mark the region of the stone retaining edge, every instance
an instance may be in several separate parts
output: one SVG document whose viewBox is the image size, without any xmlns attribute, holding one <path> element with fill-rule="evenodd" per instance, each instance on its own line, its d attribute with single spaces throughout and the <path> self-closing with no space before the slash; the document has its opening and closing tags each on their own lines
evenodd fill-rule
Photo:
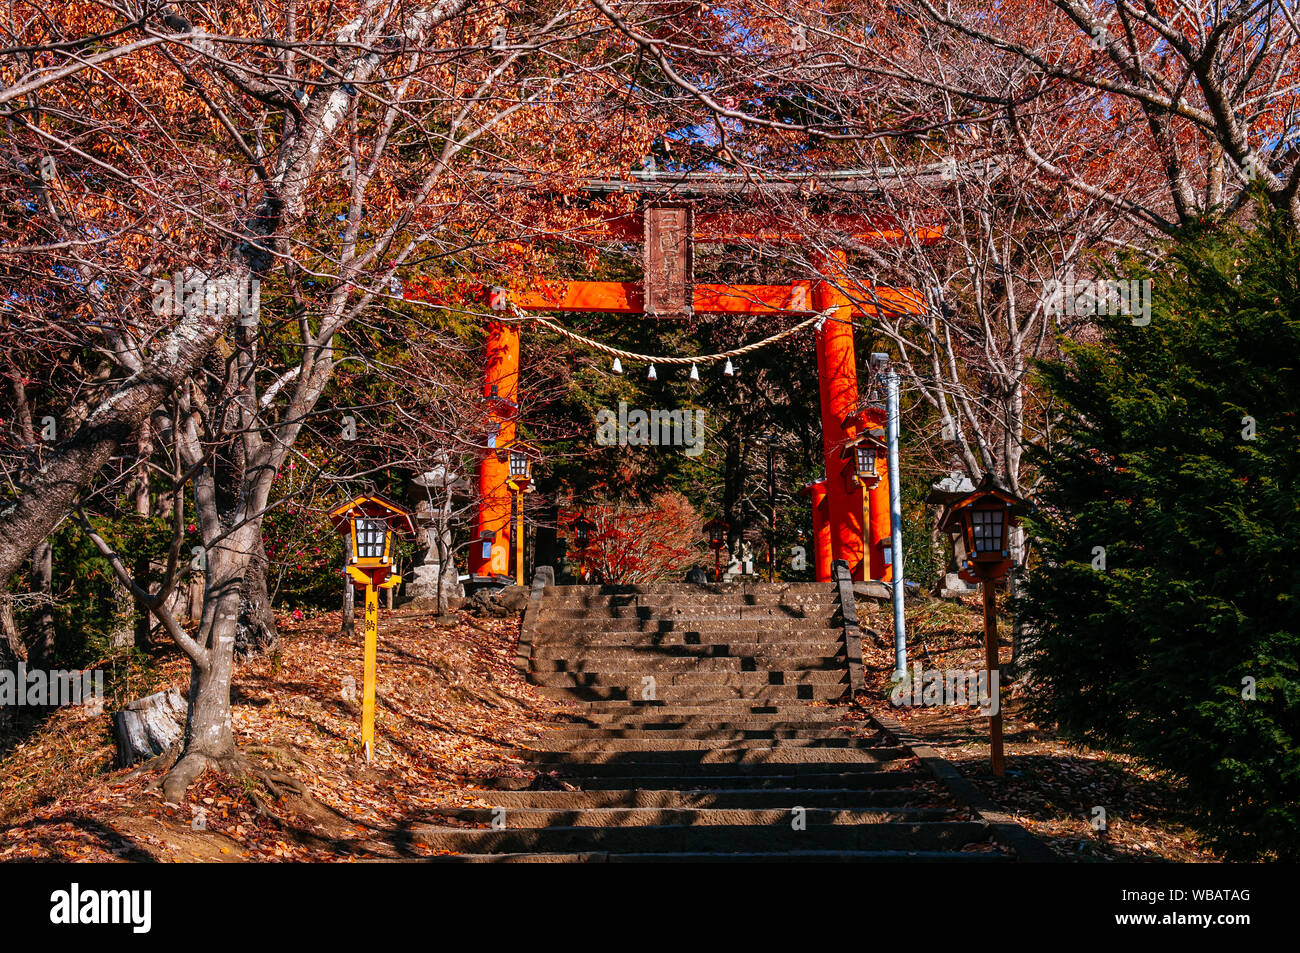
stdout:
<svg viewBox="0 0 1300 953">
<path fill-rule="evenodd" d="M 974 813 L 993 830 L 995 839 L 1016 852 L 1018 863 L 1055 863 L 1063 861 L 1048 845 L 1032 834 L 1010 815 L 1003 811 L 971 782 L 962 775 L 955 765 L 910 732 L 901 722 L 886 714 L 870 711 L 869 715 L 896 743 L 910 748 L 931 775 L 946 786 L 952 795 L 969 806 Z"/>
<path fill-rule="evenodd" d="M 855 698 L 861 693 L 866 692 L 862 667 L 861 632 L 857 615 L 853 583 L 847 561 L 837 560 L 832 563 L 832 578 L 837 588 L 840 600 L 842 621 L 848 666 L 851 698 Z"/>
<path fill-rule="evenodd" d="M 549 566 L 537 566 L 535 570 L 528 603 L 521 620 L 515 663 L 520 674 L 527 680 L 539 619 L 541 603 L 546 586 L 555 586 L 555 577 L 553 568 Z"/>
</svg>

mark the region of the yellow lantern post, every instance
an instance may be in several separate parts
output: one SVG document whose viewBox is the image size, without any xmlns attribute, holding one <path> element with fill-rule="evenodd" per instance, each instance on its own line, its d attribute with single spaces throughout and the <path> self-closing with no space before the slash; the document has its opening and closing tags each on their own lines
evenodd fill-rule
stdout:
<svg viewBox="0 0 1300 953">
<path fill-rule="evenodd" d="M 345 536 L 348 553 L 346 572 L 356 589 L 364 589 L 365 601 L 363 664 L 362 744 L 368 762 L 373 759 L 377 665 L 378 589 L 391 589 L 402 581 L 401 576 L 392 571 L 395 562 L 394 533 L 410 536 L 416 532 L 411 513 L 379 496 L 359 496 L 336 508 L 328 515 L 337 533 Z"/>
<path fill-rule="evenodd" d="M 516 585 L 524 586 L 524 539 L 523 494 L 532 490 L 532 458 L 537 455 L 535 449 L 519 440 L 509 446 L 509 477 L 508 485 L 515 496 L 516 518 L 515 539 L 516 543 Z"/>
<path fill-rule="evenodd" d="M 375 694 L 376 690 L 378 591 L 376 586 L 369 584 L 368 579 L 365 585 L 365 607 L 364 628 L 362 720 L 362 744 L 368 762 L 372 759 L 374 735 Z"/>
</svg>

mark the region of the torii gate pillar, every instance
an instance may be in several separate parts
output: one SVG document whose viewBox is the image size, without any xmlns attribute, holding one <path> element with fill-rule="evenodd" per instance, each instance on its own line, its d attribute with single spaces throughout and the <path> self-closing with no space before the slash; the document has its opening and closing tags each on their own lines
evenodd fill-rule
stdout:
<svg viewBox="0 0 1300 953">
<path fill-rule="evenodd" d="M 510 522 L 512 493 L 509 484 L 509 456 L 501 452 L 515 442 L 519 378 L 520 334 L 518 325 L 493 322 L 489 325 L 485 350 L 486 366 L 483 395 L 488 407 L 488 423 L 497 427 L 495 448 L 487 451 L 479 466 L 480 503 L 477 514 L 476 539 L 470 550 L 470 575 L 477 578 L 508 577 L 511 546 Z M 490 553 L 485 557 L 483 550 L 486 534 L 490 534 Z"/>
<path fill-rule="evenodd" d="M 848 564 L 854 581 L 870 578 L 864 558 L 863 493 L 858 485 L 842 477 L 843 462 L 841 453 L 847 441 L 857 434 L 849 419 L 855 413 L 858 403 L 857 371 L 850 300 L 833 282 L 846 278 L 846 255 L 842 250 L 818 254 L 813 263 L 817 271 L 831 280 L 818 281 L 813 288 L 814 310 L 835 309 L 816 336 L 827 495 L 833 559 L 842 559 Z"/>
<path fill-rule="evenodd" d="M 827 497 L 827 481 L 824 477 L 808 485 L 807 490 L 810 496 L 813 522 L 814 563 L 815 577 L 818 582 L 832 582 L 832 532 L 829 520 Z"/>
</svg>

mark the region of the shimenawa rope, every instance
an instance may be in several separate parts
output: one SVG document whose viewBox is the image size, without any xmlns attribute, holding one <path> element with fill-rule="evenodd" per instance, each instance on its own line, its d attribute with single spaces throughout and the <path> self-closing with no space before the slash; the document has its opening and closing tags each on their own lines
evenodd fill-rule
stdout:
<svg viewBox="0 0 1300 953">
<path fill-rule="evenodd" d="M 728 351 L 690 357 L 657 356 L 638 353 L 616 348 L 568 330 L 547 316 L 523 314 L 512 302 L 509 306 L 518 321 L 534 321 L 569 339 L 580 343 L 592 349 L 611 356 L 649 364 L 684 365 L 722 361 L 748 354 L 795 334 L 811 325 L 819 324 L 829 318 L 836 309 L 829 308 L 781 332 L 758 341 Z"/>
</svg>

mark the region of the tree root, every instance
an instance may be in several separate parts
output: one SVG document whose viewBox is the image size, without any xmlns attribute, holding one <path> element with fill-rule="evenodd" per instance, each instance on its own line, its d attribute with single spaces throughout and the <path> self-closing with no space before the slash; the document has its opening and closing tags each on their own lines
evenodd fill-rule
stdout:
<svg viewBox="0 0 1300 953">
<path fill-rule="evenodd" d="M 253 769 L 251 773 L 262 782 L 277 800 L 284 800 L 285 796 L 284 789 L 310 803 L 314 803 L 314 799 L 305 784 L 290 775 L 279 772 L 264 771 L 259 769 Z"/>
<path fill-rule="evenodd" d="M 264 769 L 253 764 L 241 753 L 216 758 L 196 752 L 183 756 L 164 776 L 161 786 L 165 802 L 178 805 L 184 802 L 188 788 L 208 770 L 220 771 L 236 778 L 247 778 L 260 782 L 276 801 L 283 801 L 287 794 L 295 795 L 313 807 L 316 802 L 309 788 L 302 781 L 282 771 Z M 282 757 L 296 765 L 302 760 L 292 752 L 275 746 L 255 746 L 248 749 L 248 753 L 273 757 Z M 270 815 L 269 805 L 255 790 L 249 790 L 249 795 L 261 814 Z"/>
<path fill-rule="evenodd" d="M 178 805 L 184 802 L 189 787 L 209 768 L 217 769 L 221 767 L 220 763 L 201 753 L 193 752 L 183 756 L 168 772 L 161 783 L 164 802 Z"/>
<path fill-rule="evenodd" d="M 162 785 L 162 778 L 175 765 L 180 753 L 179 742 L 167 751 L 137 765 L 124 776 L 128 779 L 133 779 L 145 774 L 156 774 L 158 775 L 145 786 L 151 790 L 160 790 Z"/>
</svg>

